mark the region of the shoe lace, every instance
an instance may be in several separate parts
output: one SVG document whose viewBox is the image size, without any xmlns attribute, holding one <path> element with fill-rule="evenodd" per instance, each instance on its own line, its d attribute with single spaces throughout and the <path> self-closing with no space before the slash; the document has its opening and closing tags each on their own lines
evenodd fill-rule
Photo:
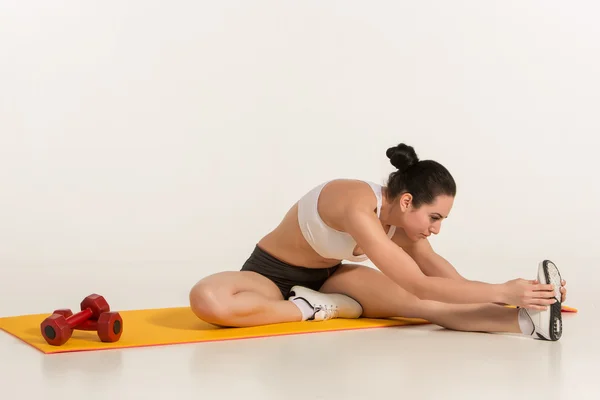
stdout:
<svg viewBox="0 0 600 400">
<path fill-rule="evenodd" d="M 321 312 L 322 312 L 324 320 L 328 320 L 333 318 L 337 318 L 339 314 L 339 308 L 337 305 L 333 305 L 323 304 L 324 305 L 319 305 L 315 307 L 315 314 Z"/>
</svg>

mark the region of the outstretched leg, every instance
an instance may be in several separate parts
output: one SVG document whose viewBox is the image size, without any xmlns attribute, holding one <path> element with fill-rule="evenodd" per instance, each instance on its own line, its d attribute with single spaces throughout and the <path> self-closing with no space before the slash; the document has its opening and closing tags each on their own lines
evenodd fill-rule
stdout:
<svg viewBox="0 0 600 400">
<path fill-rule="evenodd" d="M 375 318 L 405 317 L 410 318 L 421 318 L 446 328 L 460 331 L 521 333 L 518 317 L 519 310 L 493 304 L 452 304 L 420 299 L 406 291 L 378 270 L 355 264 L 344 264 L 326 282 L 320 290 L 324 293 L 338 293 L 347 295 L 358 301 L 363 307 L 362 317 Z"/>
</svg>

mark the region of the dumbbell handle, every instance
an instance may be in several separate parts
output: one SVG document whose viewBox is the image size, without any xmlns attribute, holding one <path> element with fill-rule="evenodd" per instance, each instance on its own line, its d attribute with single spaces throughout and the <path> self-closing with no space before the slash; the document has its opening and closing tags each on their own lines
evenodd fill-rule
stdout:
<svg viewBox="0 0 600 400">
<path fill-rule="evenodd" d="M 89 308 L 87 308 L 65 319 L 67 323 L 70 328 L 74 329 L 80 325 L 81 324 L 88 320 L 93 316 L 93 311 Z"/>
<path fill-rule="evenodd" d="M 97 331 L 98 327 L 98 321 L 93 319 L 89 319 L 75 326 L 74 329 L 78 330 L 87 331 Z"/>
</svg>

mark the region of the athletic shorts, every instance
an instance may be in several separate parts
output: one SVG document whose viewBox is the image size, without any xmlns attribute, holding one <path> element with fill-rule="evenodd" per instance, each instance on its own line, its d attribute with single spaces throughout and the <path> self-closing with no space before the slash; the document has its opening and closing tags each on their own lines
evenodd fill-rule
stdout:
<svg viewBox="0 0 600 400">
<path fill-rule="evenodd" d="M 257 246 L 242 267 L 240 271 L 253 271 L 269 279 L 277 285 L 284 299 L 288 299 L 291 288 L 296 285 L 306 287 L 318 291 L 325 282 L 339 267 L 341 263 L 329 268 L 310 268 L 288 264 L 274 257 Z"/>
</svg>

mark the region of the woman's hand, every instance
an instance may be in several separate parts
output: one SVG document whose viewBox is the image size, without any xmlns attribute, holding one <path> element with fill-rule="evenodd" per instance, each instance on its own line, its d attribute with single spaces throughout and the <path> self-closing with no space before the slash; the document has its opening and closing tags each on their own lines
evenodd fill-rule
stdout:
<svg viewBox="0 0 600 400">
<path fill-rule="evenodd" d="M 564 303 L 567 297 L 566 295 L 567 293 L 566 284 L 566 280 L 562 279 L 561 282 L 561 289 L 560 287 L 561 298 L 560 302 L 563 303 Z M 537 279 L 533 282 L 536 284 L 540 283 L 539 282 Z"/>
<path fill-rule="evenodd" d="M 563 280 L 561 280 L 561 290 L 560 288 L 561 296 L 561 303 L 564 303 L 566 299 L 567 295 L 567 290 L 565 286 L 566 286 L 566 282 L 563 278 Z"/>
<path fill-rule="evenodd" d="M 541 284 L 535 280 L 527 280 L 518 278 L 504 283 L 504 302 L 512 305 L 535 310 L 545 310 L 548 306 L 553 304 L 556 302 L 553 285 L 549 284 Z"/>
</svg>

